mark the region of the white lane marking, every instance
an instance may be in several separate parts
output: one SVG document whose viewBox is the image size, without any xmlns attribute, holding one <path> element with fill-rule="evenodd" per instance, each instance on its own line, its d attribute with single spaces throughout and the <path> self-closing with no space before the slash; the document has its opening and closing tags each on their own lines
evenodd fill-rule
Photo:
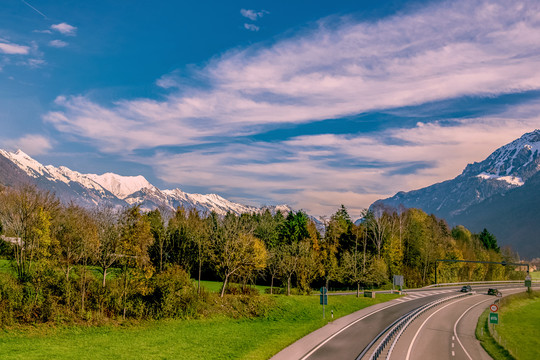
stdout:
<svg viewBox="0 0 540 360">
<path fill-rule="evenodd" d="M 455 356 L 455 352 L 453 350 L 452 352 L 452 356 L 454 357 Z"/>
<path fill-rule="evenodd" d="M 472 360 L 473 360 L 471 356 L 470 356 L 461 342 L 457 334 L 457 325 L 464 315 L 473 308 L 484 302 L 489 302 L 493 300 L 489 299 L 488 300 L 484 300 L 477 303 L 473 305 L 466 310 L 462 314 L 455 323 L 454 326 L 454 335 L 460 345 L 469 359 Z"/>
<path fill-rule="evenodd" d="M 452 336 L 452 341 L 455 341 L 455 336 Z"/>
<path fill-rule="evenodd" d="M 335 333 L 322 342 L 301 358 L 300 359 L 300 360 L 304 360 L 308 358 L 310 356 L 316 351 L 323 346 L 332 339 L 339 334 L 355 324 L 360 321 L 378 312 L 399 304 L 398 302 L 392 304 L 372 312 L 352 322 Z"/>
<path fill-rule="evenodd" d="M 453 341 L 452 343 L 452 348 L 456 347 L 455 346 L 455 343 Z"/>
<path fill-rule="evenodd" d="M 450 302 L 450 303 L 445 305 L 434 312 L 423 322 L 415 334 L 409 346 L 407 353 L 406 360 L 409 360 L 413 345 L 420 332 L 429 319 L 439 312 L 445 308 L 458 302 L 466 299 L 470 299 L 467 297 L 454 301 Z"/>
<path fill-rule="evenodd" d="M 457 334 L 457 325 L 466 313 L 476 306 L 484 302 L 489 302 L 494 300 L 490 299 L 487 299 L 489 300 L 484 300 L 477 303 L 473 305 L 466 310 L 462 314 L 455 323 L 454 326 L 454 335 L 467 356 L 470 360 L 473 360 L 471 356 L 470 356 L 461 342 Z M 507 289 L 504 290 L 510 290 L 521 289 L 519 288 L 511 288 Z"/>
</svg>

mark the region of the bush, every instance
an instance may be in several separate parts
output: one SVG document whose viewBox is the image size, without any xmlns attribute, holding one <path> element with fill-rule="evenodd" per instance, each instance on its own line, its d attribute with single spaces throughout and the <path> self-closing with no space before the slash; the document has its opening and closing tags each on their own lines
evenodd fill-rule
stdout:
<svg viewBox="0 0 540 360">
<path fill-rule="evenodd" d="M 0 273 L 0 324 L 2 327 L 13 324 L 16 320 L 18 311 L 22 306 L 23 300 L 23 287 L 9 274 Z"/>
<path fill-rule="evenodd" d="M 146 297 L 146 303 L 150 310 L 153 318 L 176 318 L 197 317 L 199 312 L 199 302 L 208 296 L 203 288 L 198 296 L 196 289 L 193 285 L 188 273 L 178 266 L 174 266 L 153 277 L 153 291 L 150 295 Z"/>
</svg>

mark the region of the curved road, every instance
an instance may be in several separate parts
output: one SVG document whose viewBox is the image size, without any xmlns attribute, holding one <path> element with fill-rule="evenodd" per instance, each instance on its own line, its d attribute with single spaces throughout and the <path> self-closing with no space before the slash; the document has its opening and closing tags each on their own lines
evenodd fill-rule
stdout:
<svg viewBox="0 0 540 360">
<path fill-rule="evenodd" d="M 372 306 L 337 320 L 301 339 L 274 356 L 272 360 L 293 359 L 311 360 L 332 359 L 356 359 L 359 355 L 379 333 L 401 316 L 418 307 L 440 298 L 455 294 L 462 286 L 447 288 L 436 288 L 410 291 L 407 296 L 384 303 Z M 493 285 L 473 286 L 473 290 L 484 293 Z M 515 287 L 520 285 L 514 284 L 510 285 L 498 285 L 499 290 L 508 287 Z M 496 297 L 485 295 L 488 302 Z M 439 358 L 440 353 L 436 352 L 436 356 L 427 358 Z M 404 359 L 404 357 L 394 357 L 394 359 Z M 446 304 L 435 308 L 435 311 Z M 477 316 L 472 321 L 476 323 Z M 443 347 L 441 342 L 439 349 Z M 466 298 L 473 298 L 474 295 Z"/>
<path fill-rule="evenodd" d="M 453 300 L 446 304 L 441 305 L 427 312 L 415 320 L 407 329 L 399 339 L 390 358 L 392 360 L 417 360 L 430 359 L 453 360 L 487 360 L 492 359 L 481 346 L 475 335 L 476 324 L 480 315 L 490 304 L 494 303 L 497 297 L 486 295 L 484 291 L 464 298 Z M 522 285 L 513 289 L 506 289 L 502 292 L 504 296 L 526 290 Z"/>
</svg>

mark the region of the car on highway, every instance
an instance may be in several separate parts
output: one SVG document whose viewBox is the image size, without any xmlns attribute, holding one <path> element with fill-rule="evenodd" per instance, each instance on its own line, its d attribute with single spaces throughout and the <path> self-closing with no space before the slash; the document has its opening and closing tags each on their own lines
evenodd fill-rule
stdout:
<svg viewBox="0 0 540 360">
<path fill-rule="evenodd" d="M 487 292 L 487 295 L 494 295 L 500 297 L 502 296 L 502 293 L 495 288 L 489 288 Z"/>
<path fill-rule="evenodd" d="M 471 286 L 469 285 L 464 285 L 461 289 L 460 291 L 463 292 L 471 292 L 472 290 Z"/>
</svg>

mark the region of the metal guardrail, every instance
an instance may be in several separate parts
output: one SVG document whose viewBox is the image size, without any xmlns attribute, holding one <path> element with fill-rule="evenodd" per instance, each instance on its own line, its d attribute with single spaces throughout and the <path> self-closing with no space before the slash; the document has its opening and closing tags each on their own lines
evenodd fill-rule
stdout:
<svg viewBox="0 0 540 360">
<path fill-rule="evenodd" d="M 480 284 L 495 284 L 516 283 L 523 283 L 524 280 L 507 280 L 503 281 L 472 281 L 468 282 L 448 283 L 443 283 L 428 285 L 423 288 L 431 288 L 441 286 L 453 286 L 451 285 L 457 286 L 461 285 Z M 536 280 L 532 280 L 532 282 L 540 282 L 540 278 Z"/>
<path fill-rule="evenodd" d="M 387 345 L 394 339 L 385 359 L 389 359 L 392 351 L 399 338 L 406 328 L 417 318 L 426 311 L 447 301 L 454 299 L 471 295 L 473 293 L 463 294 L 455 295 L 439 299 L 419 307 L 404 315 L 395 321 L 379 334 L 365 349 L 355 360 L 359 360 L 366 355 L 370 348 L 384 335 L 384 337 L 374 350 L 369 359 L 372 360 L 377 360 L 382 354 Z"/>
</svg>

